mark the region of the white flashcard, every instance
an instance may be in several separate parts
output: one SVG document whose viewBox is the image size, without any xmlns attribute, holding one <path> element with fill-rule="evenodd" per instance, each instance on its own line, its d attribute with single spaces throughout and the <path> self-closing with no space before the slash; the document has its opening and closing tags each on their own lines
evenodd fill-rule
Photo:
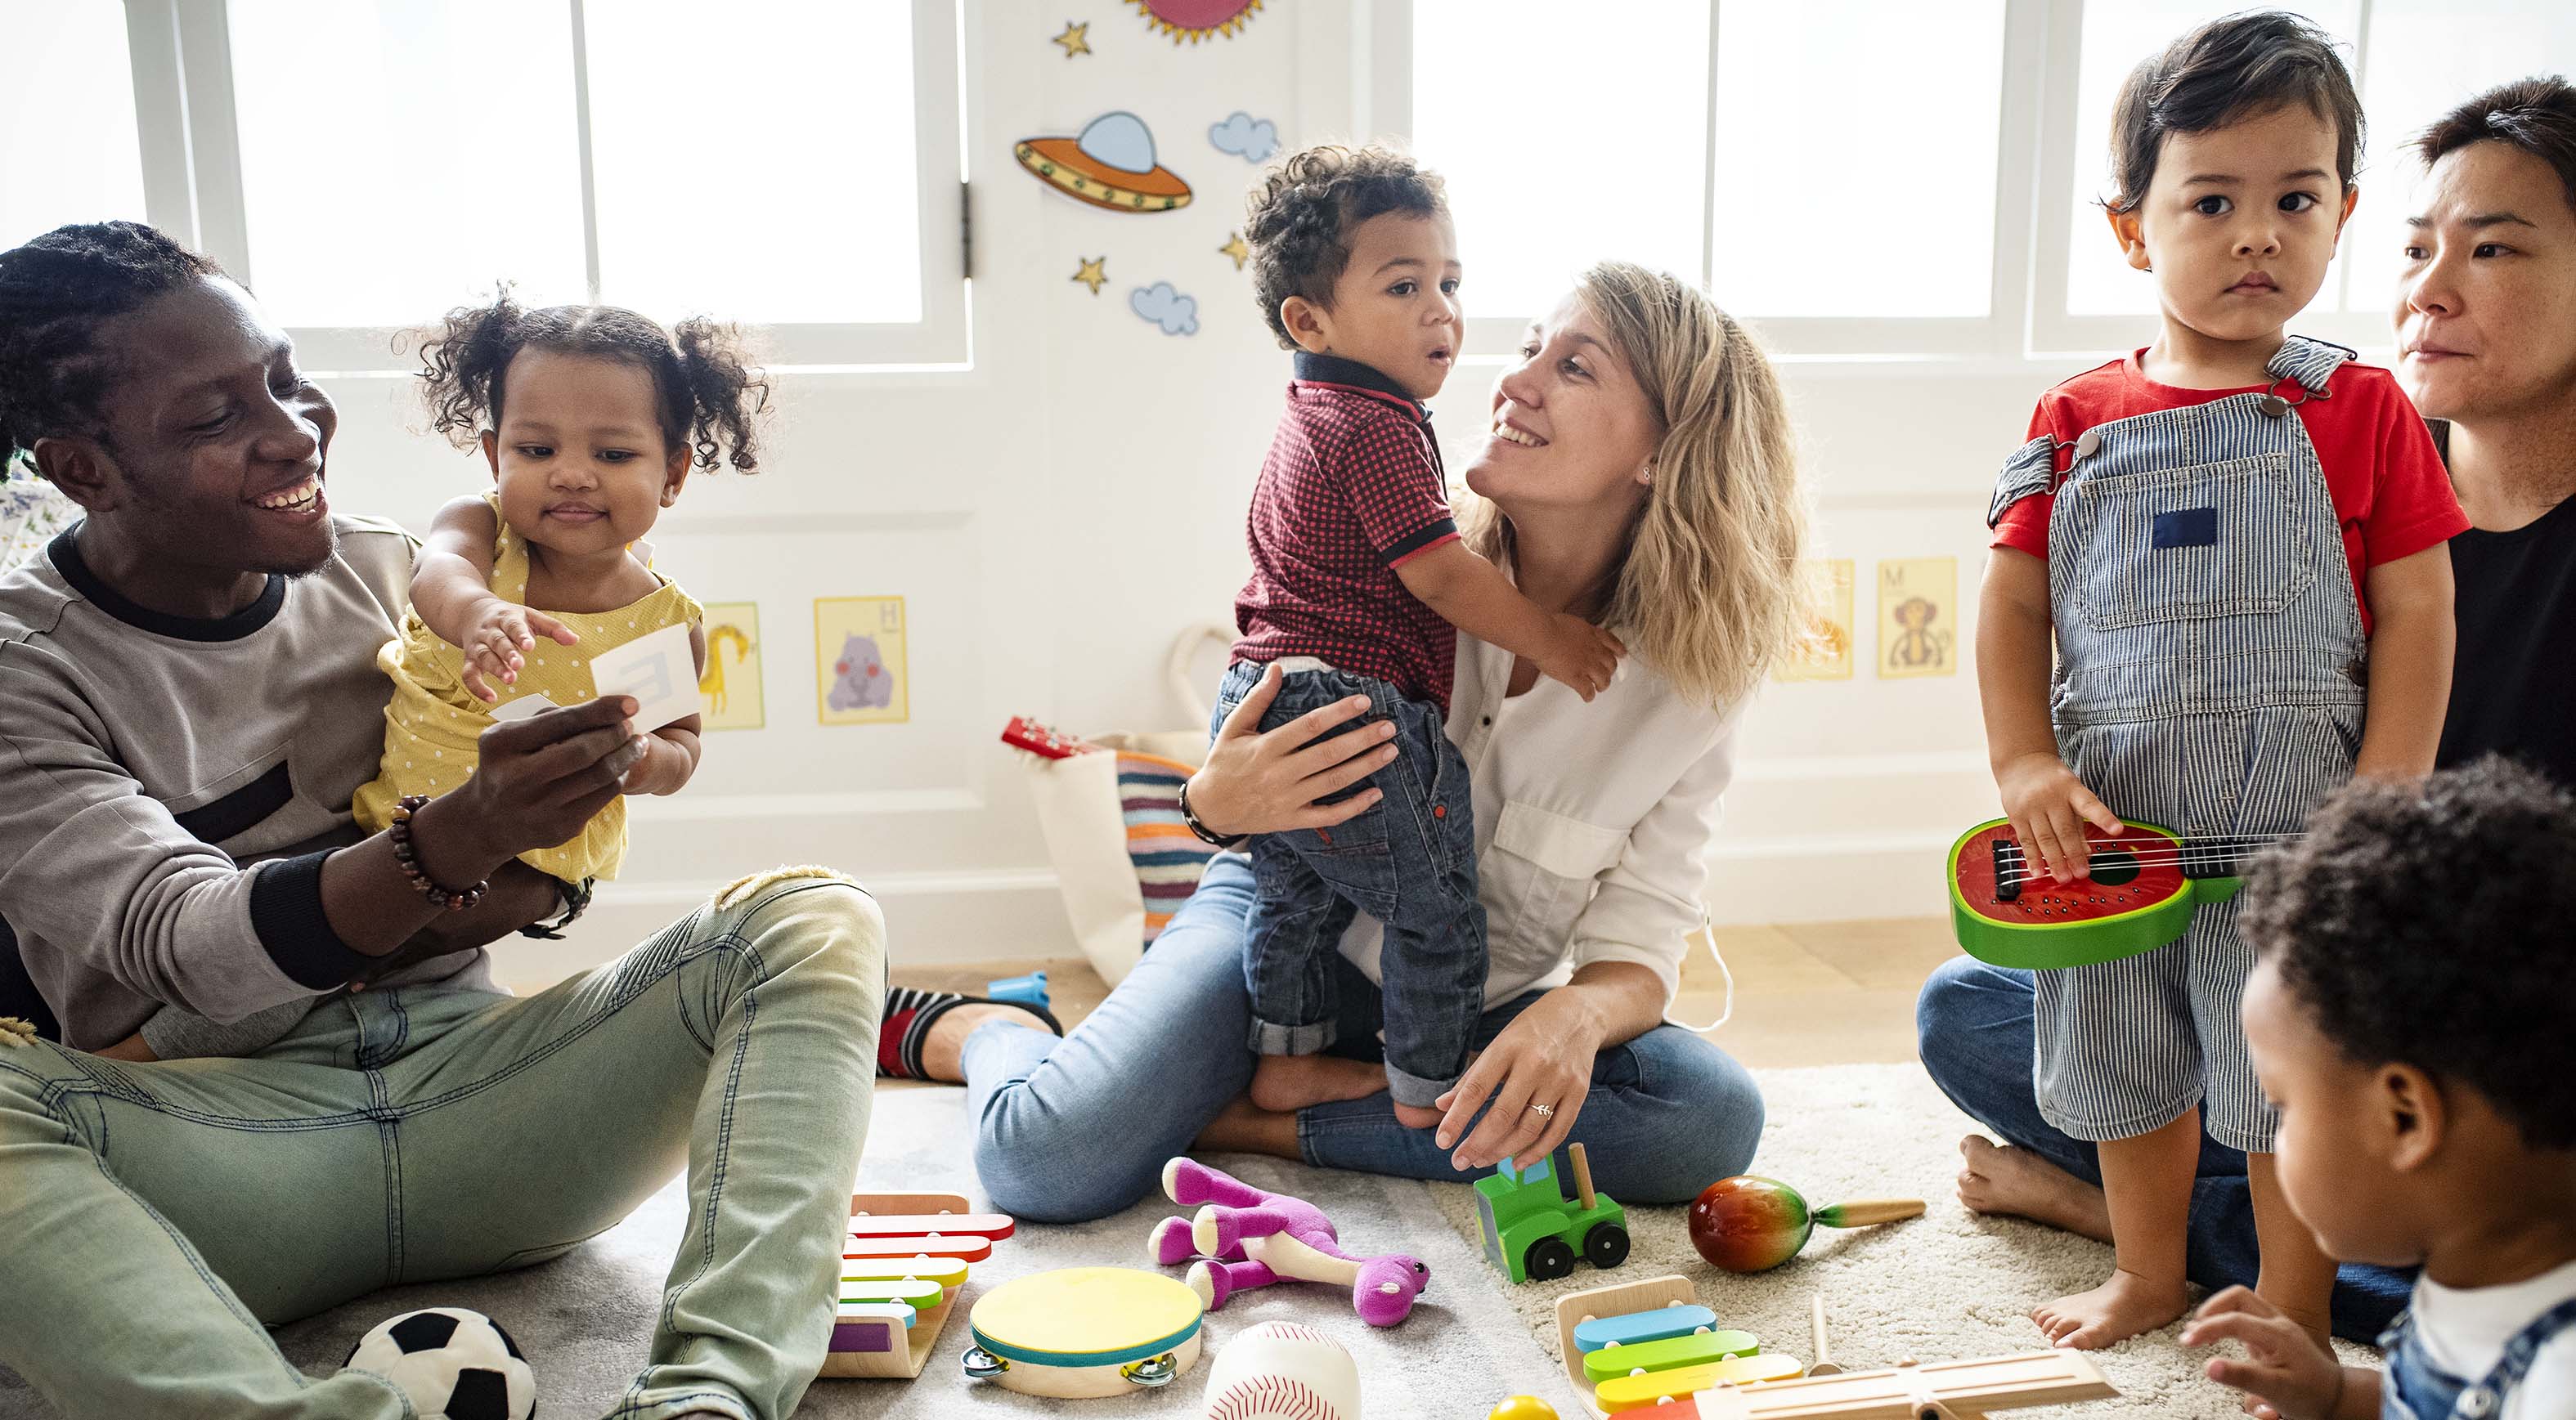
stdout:
<svg viewBox="0 0 2576 1420">
<path fill-rule="evenodd" d="M 631 721 L 638 732 L 649 732 L 703 711 L 690 625 L 682 623 L 665 627 L 593 657 L 590 668 L 598 696 L 626 695 L 639 703 Z"/>
<path fill-rule="evenodd" d="M 546 710 L 559 708 L 556 703 L 541 693 L 531 693 L 496 705 L 490 712 L 495 721 L 507 723 L 531 717 Z"/>
</svg>

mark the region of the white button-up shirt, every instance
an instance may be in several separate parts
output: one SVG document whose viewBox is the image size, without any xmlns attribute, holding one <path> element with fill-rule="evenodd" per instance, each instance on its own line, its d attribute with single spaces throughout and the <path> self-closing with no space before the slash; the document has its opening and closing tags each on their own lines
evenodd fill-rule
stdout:
<svg viewBox="0 0 2576 1420">
<path fill-rule="evenodd" d="M 1448 733 L 1470 767 L 1480 896 L 1489 918 L 1488 1008 L 1530 990 L 1564 984 L 1581 965 L 1603 961 L 1635 962 L 1656 971 L 1671 999 L 1690 932 L 1702 926 L 1705 859 L 1733 768 L 1738 706 L 1719 713 L 1690 703 L 1634 655 L 1623 661 L 1613 684 L 1588 704 L 1565 685 L 1543 676 L 1519 697 L 1507 697 L 1511 654 L 1460 632 Z M 1379 981 L 1383 926 L 1363 912 L 1346 934 L 1341 949 L 1372 981 Z"/>
</svg>

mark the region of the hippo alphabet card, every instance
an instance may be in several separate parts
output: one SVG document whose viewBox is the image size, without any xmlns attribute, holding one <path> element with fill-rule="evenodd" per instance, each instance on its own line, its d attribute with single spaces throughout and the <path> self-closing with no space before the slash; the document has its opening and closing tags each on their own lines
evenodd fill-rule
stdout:
<svg viewBox="0 0 2576 1420">
<path fill-rule="evenodd" d="M 820 598 L 815 604 L 819 722 L 826 726 L 904 723 L 910 718 L 904 598 L 889 597 Z"/>
</svg>

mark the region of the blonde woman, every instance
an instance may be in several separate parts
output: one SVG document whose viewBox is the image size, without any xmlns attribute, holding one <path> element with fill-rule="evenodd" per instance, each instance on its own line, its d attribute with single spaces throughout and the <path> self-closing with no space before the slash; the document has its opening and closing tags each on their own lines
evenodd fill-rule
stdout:
<svg viewBox="0 0 2576 1420">
<path fill-rule="evenodd" d="M 1786 412 L 1770 365 L 1743 328 L 1678 279 L 1617 262 L 1596 267 L 1529 334 L 1492 393 L 1489 438 L 1466 470 L 1468 536 L 1539 604 L 1614 627 L 1633 652 L 1614 684 L 1589 704 L 1506 653 L 1461 634 L 1448 730 L 1470 767 L 1490 963 L 1476 1058 L 1429 1130 L 1398 1123 L 1377 1060 L 1377 924 L 1362 916 L 1343 943 L 1338 1056 L 1320 1057 L 1302 1108 L 1271 1113 L 1244 1098 L 1252 1070 L 1241 949 L 1253 889 L 1245 859 L 1223 854 L 1135 972 L 1067 1039 L 1008 1006 L 962 1005 L 943 1014 L 922 1044 L 925 1073 L 971 1085 L 981 1180 L 998 1207 L 1036 1221 L 1079 1221 L 1123 1209 L 1156 1186 L 1164 1159 L 1193 1147 L 1264 1152 L 1325 1166 L 1448 1180 L 1583 1141 L 1600 1187 L 1627 1203 L 1675 1203 L 1749 1164 L 1763 1121 L 1761 1098 L 1746 1072 L 1714 1044 L 1663 1021 L 1690 933 L 1702 923 L 1703 856 L 1731 775 L 1737 712 L 1800 623 L 1794 577 L 1804 529 Z M 1221 836 L 1328 829 L 1366 812 L 1375 789 L 1326 803 L 1389 762 L 1388 725 L 1360 722 L 1366 700 L 1345 701 L 1266 734 L 1255 732 L 1276 674 L 1226 724 L 1187 796 L 1202 824 Z"/>
</svg>

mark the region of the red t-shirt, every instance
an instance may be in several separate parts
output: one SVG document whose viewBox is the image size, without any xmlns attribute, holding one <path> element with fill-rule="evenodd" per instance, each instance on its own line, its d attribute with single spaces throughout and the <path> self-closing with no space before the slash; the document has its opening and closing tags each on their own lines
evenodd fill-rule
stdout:
<svg viewBox="0 0 2576 1420">
<path fill-rule="evenodd" d="M 2423 420 L 2387 370 L 2347 360 L 2328 380 L 2328 398 L 2311 398 L 2294 406 L 2318 455 L 2339 523 L 2365 635 L 2373 624 L 2364 581 L 2367 569 L 2409 556 L 2446 541 L 2470 526 Z M 2095 425 L 2154 411 L 2186 407 L 2266 388 L 2200 390 L 2161 385 L 2144 377 L 2139 351 L 2068 380 L 2042 395 L 2026 437 L 2048 436 L 2065 444 Z M 1991 543 L 2047 558 L 2053 494 L 2034 494 L 2010 506 L 1994 527 Z"/>
<path fill-rule="evenodd" d="M 1262 663 L 1293 656 L 1314 656 L 1343 671 L 1388 682 L 1409 699 L 1431 702 L 1446 712 L 1454 669 L 1455 630 L 1402 584 L 1398 566 L 1458 537 L 1438 448 L 1424 407 L 1371 367 L 1344 359 L 1300 352 L 1282 418 L 1256 485 L 1246 525 L 1253 570 L 1237 598 L 1236 661 Z"/>
</svg>

